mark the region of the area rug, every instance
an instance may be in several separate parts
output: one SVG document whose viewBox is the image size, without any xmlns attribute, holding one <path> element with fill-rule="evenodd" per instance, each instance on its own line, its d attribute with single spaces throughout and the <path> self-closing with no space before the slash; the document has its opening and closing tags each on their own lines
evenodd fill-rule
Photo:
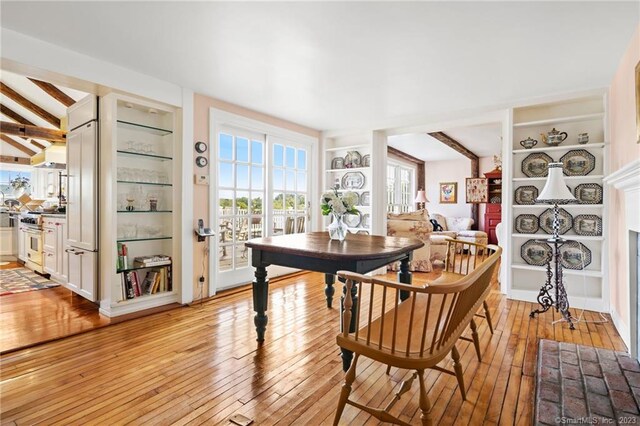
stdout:
<svg viewBox="0 0 640 426">
<path fill-rule="evenodd" d="M 539 343 L 534 416 L 536 425 L 549 425 L 583 423 L 594 424 L 640 424 L 640 364 L 627 353 L 542 339 Z"/>
<path fill-rule="evenodd" d="M 31 291 L 40 290 L 59 286 L 60 284 L 43 277 L 26 268 L 17 268 L 11 269 L 0 270 L 0 296 Z"/>
</svg>

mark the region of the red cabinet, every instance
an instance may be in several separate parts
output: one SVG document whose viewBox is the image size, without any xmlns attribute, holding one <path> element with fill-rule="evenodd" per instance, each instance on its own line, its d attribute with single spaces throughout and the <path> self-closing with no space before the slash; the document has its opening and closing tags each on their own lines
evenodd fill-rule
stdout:
<svg viewBox="0 0 640 426">
<path fill-rule="evenodd" d="M 497 244 L 497 238 L 495 229 L 497 224 L 501 222 L 502 183 L 502 171 L 499 169 L 496 169 L 484 174 L 488 181 L 488 200 L 484 217 L 484 229 L 488 236 L 489 244 Z"/>
</svg>

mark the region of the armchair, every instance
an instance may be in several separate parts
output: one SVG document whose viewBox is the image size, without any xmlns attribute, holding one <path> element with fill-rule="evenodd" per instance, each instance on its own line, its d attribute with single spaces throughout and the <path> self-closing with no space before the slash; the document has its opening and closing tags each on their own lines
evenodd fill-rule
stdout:
<svg viewBox="0 0 640 426">
<path fill-rule="evenodd" d="M 414 212 L 394 214 L 396 213 L 387 213 L 387 235 L 392 236 L 417 238 L 424 242 L 424 246 L 418 249 L 413 252 L 413 258 L 410 264 L 410 271 L 428 272 L 432 271 L 431 255 L 430 246 L 431 242 L 430 238 L 433 228 L 429 220 L 429 216 L 426 210 L 422 209 Z M 395 271 L 399 269 L 399 262 L 389 266 L 390 269 Z"/>
</svg>

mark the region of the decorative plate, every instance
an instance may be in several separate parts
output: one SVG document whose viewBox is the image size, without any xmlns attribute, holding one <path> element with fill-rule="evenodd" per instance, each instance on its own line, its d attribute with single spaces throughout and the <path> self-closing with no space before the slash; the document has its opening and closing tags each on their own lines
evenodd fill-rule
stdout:
<svg viewBox="0 0 640 426">
<path fill-rule="evenodd" d="M 582 149 L 578 149 L 576 150 L 571 150 L 561 157 L 560 160 L 563 164 L 563 171 L 566 176 L 583 176 L 587 175 L 595 169 L 595 158 L 589 151 Z"/>
<path fill-rule="evenodd" d="M 341 181 L 341 185 L 343 189 L 360 189 L 364 187 L 365 183 L 365 175 L 361 172 L 348 172 L 343 176 Z"/>
<path fill-rule="evenodd" d="M 501 196 L 494 196 L 490 198 L 489 203 L 494 204 L 501 204 Z"/>
<path fill-rule="evenodd" d="M 559 247 L 561 263 L 564 268 L 569 269 L 582 270 L 592 262 L 592 254 L 589 248 L 577 241 L 569 241 Z"/>
<path fill-rule="evenodd" d="M 370 215 L 369 213 L 365 213 L 362 217 L 362 221 L 361 223 L 362 227 L 367 228 L 371 227 L 370 226 Z"/>
<path fill-rule="evenodd" d="M 344 158 L 340 157 L 336 157 L 332 159 L 331 164 L 331 169 L 345 169 Z"/>
<path fill-rule="evenodd" d="M 603 189 L 601 185 L 593 183 L 585 183 L 575 186 L 574 194 L 580 204 L 601 204 L 603 200 Z"/>
<path fill-rule="evenodd" d="M 532 234 L 536 233 L 539 229 L 539 221 L 538 217 L 532 214 L 521 214 L 516 217 L 515 222 L 515 228 L 516 232 L 521 233 L 528 234 Z"/>
<path fill-rule="evenodd" d="M 347 226 L 351 228 L 355 228 L 359 226 L 362 221 L 362 217 L 361 213 L 356 213 L 358 214 L 345 214 L 343 217 L 343 221 Z"/>
<path fill-rule="evenodd" d="M 590 236 L 602 236 L 602 218 L 598 216 L 594 215 L 586 215 L 578 215 L 574 218 L 573 222 L 573 228 L 577 235 Z"/>
<path fill-rule="evenodd" d="M 362 158 L 359 152 L 357 151 L 348 151 L 346 156 L 344 158 L 344 167 L 346 168 L 350 168 L 361 167 L 362 163 Z"/>
<path fill-rule="evenodd" d="M 515 191 L 515 203 L 521 205 L 531 205 L 535 204 L 535 201 L 538 196 L 538 191 L 537 187 L 533 186 L 524 186 L 518 187 Z"/>
<path fill-rule="evenodd" d="M 370 192 L 368 191 L 364 191 L 360 196 L 360 205 L 363 206 L 370 206 Z"/>
<path fill-rule="evenodd" d="M 551 247 L 547 243 L 540 241 L 532 240 L 528 240 L 521 248 L 521 257 L 527 264 L 537 266 L 544 266 L 551 259 L 552 251 Z"/>
<path fill-rule="evenodd" d="M 521 165 L 521 169 L 525 176 L 530 177 L 546 177 L 548 174 L 548 164 L 554 161 L 550 156 L 545 153 L 532 153 L 527 156 L 523 161 Z"/>
<path fill-rule="evenodd" d="M 549 208 L 544 211 L 539 217 L 539 225 L 542 230 L 549 234 L 553 234 L 553 209 Z M 558 217 L 559 223 L 559 234 L 564 234 L 572 228 L 573 224 L 573 219 L 570 213 L 564 209 L 560 208 Z"/>
<path fill-rule="evenodd" d="M 362 157 L 362 167 L 370 167 L 370 154 L 367 154 Z"/>
<path fill-rule="evenodd" d="M 369 235 L 369 231 L 365 230 L 359 230 L 355 233 L 358 234 L 365 235 Z"/>
</svg>

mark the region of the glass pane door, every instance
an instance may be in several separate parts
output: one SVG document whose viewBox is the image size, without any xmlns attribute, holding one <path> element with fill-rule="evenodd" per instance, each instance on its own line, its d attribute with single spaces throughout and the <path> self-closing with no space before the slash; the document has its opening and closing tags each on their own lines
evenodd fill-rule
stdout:
<svg viewBox="0 0 640 426">
<path fill-rule="evenodd" d="M 219 281 L 217 288 L 224 288 L 235 284 L 236 278 L 242 282 L 247 282 L 251 277 L 253 272 L 250 267 L 248 250 L 244 244 L 247 240 L 263 236 L 265 219 L 265 214 L 263 206 L 265 195 L 265 136 L 235 129 L 225 128 L 217 134 L 217 217 L 218 223 L 217 268 Z M 243 270 L 247 272 L 239 275 L 223 277 L 223 273 Z"/>
<path fill-rule="evenodd" d="M 278 235 L 300 233 L 306 232 L 309 216 L 308 183 L 309 179 L 308 156 L 308 147 L 297 145 L 293 143 L 279 139 L 270 139 L 270 148 L 272 153 L 271 170 L 271 235 Z"/>
</svg>

